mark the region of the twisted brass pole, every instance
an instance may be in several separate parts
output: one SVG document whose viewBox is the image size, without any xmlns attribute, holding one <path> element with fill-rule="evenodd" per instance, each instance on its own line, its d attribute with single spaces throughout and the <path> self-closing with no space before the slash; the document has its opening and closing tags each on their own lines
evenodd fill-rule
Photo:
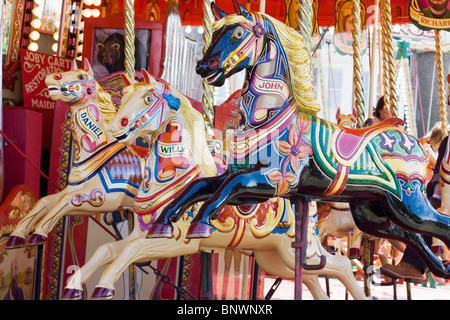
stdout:
<svg viewBox="0 0 450 320">
<path fill-rule="evenodd" d="M 386 16 L 387 12 L 384 7 L 386 6 L 386 0 L 381 0 L 380 3 L 381 28 L 381 32 L 382 40 L 381 38 L 382 46 L 382 59 L 383 81 L 383 88 L 384 102 L 386 106 L 390 106 L 390 92 L 388 60 L 388 56 L 387 47 L 388 47 L 387 40 L 388 37 L 387 32 L 387 22 L 388 18 Z"/>
<path fill-rule="evenodd" d="M 436 60 L 438 84 L 439 98 L 440 112 L 440 116 L 442 127 L 445 133 L 449 131 L 449 126 L 447 118 L 447 105 L 445 87 L 445 81 L 443 63 L 443 58 L 441 42 L 441 35 L 439 30 L 434 30 L 435 36 Z"/>
<path fill-rule="evenodd" d="M 383 39 L 384 47 L 386 58 L 386 68 L 387 74 L 384 75 L 386 81 L 385 85 L 389 86 L 389 98 L 386 102 L 387 92 L 385 92 L 385 102 L 386 106 L 389 106 L 391 112 L 394 117 L 396 117 L 399 115 L 398 108 L 398 101 L 396 84 L 396 80 L 394 60 L 395 59 L 394 54 L 393 42 L 392 29 L 392 24 L 390 0 L 382 0 L 382 5 L 381 9 L 382 15 L 382 20 L 384 20 L 383 27 Z"/>
<path fill-rule="evenodd" d="M 125 4 L 125 65 L 125 69 L 126 73 L 131 79 L 135 78 L 135 44 L 134 46 L 135 38 L 135 24 L 134 19 L 135 15 L 134 8 L 134 0 L 126 0 L 124 6 Z"/>
<path fill-rule="evenodd" d="M 135 23 L 134 0 L 126 0 L 124 4 L 125 6 L 125 50 L 125 69 L 127 76 L 131 79 L 135 79 Z M 132 264 L 128 267 L 129 281 L 129 300 L 136 300 L 135 289 L 135 282 L 136 276 L 134 264 Z M 130 235 L 132 231 L 134 226 L 134 223 L 132 211 L 127 210 L 128 216 L 128 231 Z"/>
<path fill-rule="evenodd" d="M 297 30 L 302 36 L 305 42 L 306 47 L 311 51 L 312 39 L 311 41 L 312 27 L 312 20 L 313 0 L 299 0 L 300 4 L 299 8 L 297 12 L 298 20 L 298 25 Z M 296 1 L 292 0 L 290 1 Z"/>
<path fill-rule="evenodd" d="M 365 122 L 364 97 L 364 91 L 362 69 L 361 46 L 361 19 L 360 0 L 353 0 L 353 6 L 352 10 L 353 16 L 353 21 L 352 19 L 353 27 L 352 33 L 353 39 L 353 75 L 354 97 L 353 103 L 355 108 L 357 112 L 357 127 L 362 128 Z"/>
<path fill-rule="evenodd" d="M 205 121 L 206 128 L 207 138 L 210 139 L 214 137 L 214 91 L 212 86 L 208 84 L 207 80 L 205 78 L 202 82 L 202 86 L 203 92 L 202 96 L 203 112 L 203 117 Z M 210 0 L 203 0 L 203 15 L 202 24 L 204 29 L 203 36 L 203 54 L 205 53 L 209 46 L 211 42 L 212 32 L 212 25 L 215 19 L 211 8 L 211 4 Z"/>
</svg>

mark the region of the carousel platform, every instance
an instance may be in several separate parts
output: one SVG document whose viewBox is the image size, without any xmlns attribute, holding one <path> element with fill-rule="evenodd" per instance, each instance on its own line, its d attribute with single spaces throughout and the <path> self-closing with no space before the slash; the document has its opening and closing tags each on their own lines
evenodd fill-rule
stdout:
<svg viewBox="0 0 450 320">
<path fill-rule="evenodd" d="M 424 284 L 415 285 L 410 283 L 411 289 L 411 300 L 450 300 L 450 283 L 441 284 L 435 283 L 430 288 L 430 282 L 427 282 L 425 287 Z M 273 295 L 271 300 L 294 300 L 294 280 L 282 280 L 278 288 Z M 331 300 L 353 300 L 350 294 L 346 295 L 346 290 L 342 283 L 333 277 L 329 279 L 330 296 Z M 379 286 L 371 285 L 370 288 L 373 301 L 374 300 L 394 300 L 394 291 L 393 286 Z M 396 288 L 396 300 L 408 300 L 408 293 L 406 283 L 397 283 Z M 264 285 L 265 291 L 265 295 L 269 291 L 276 278 L 266 277 Z M 305 286 L 303 286 L 302 300 L 313 300 L 313 297 Z M 326 282 L 325 277 L 320 277 L 319 280 L 323 288 L 326 288 Z M 362 289 L 363 287 L 363 281 L 358 281 Z"/>
</svg>

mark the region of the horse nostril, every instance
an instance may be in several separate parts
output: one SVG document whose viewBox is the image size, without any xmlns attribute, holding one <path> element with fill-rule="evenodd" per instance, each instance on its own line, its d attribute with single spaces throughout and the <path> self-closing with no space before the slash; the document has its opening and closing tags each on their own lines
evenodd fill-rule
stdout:
<svg viewBox="0 0 450 320">
<path fill-rule="evenodd" d="M 124 127 L 128 125 L 128 119 L 126 118 L 122 118 L 120 123 L 122 127 Z"/>
<path fill-rule="evenodd" d="M 216 57 L 209 59 L 208 64 L 209 69 L 214 70 L 212 69 L 216 69 L 219 65 L 219 59 Z"/>
<path fill-rule="evenodd" d="M 61 80 L 62 79 L 62 75 L 61 74 L 58 74 L 54 75 L 53 79 L 54 77 L 54 80 Z"/>
</svg>

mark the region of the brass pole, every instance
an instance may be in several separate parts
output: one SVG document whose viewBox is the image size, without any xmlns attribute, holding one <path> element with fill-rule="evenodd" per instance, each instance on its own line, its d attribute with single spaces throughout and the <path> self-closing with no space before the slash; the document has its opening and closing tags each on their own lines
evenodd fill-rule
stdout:
<svg viewBox="0 0 450 320">
<path fill-rule="evenodd" d="M 134 0 L 126 0 L 125 3 L 125 63 L 126 75 L 132 79 L 135 79 L 135 44 L 134 46 L 135 38 L 135 24 L 134 19 L 135 15 L 134 8 Z"/>
<path fill-rule="evenodd" d="M 436 58 L 435 56 L 436 62 L 437 73 L 438 83 L 439 99 L 440 111 L 440 116 L 443 132 L 449 132 L 449 126 L 447 116 L 447 106 L 445 86 L 445 81 L 443 63 L 443 58 L 441 42 L 441 36 L 439 30 L 434 30 L 435 36 Z"/>
<path fill-rule="evenodd" d="M 207 136 L 208 140 L 214 137 L 214 91 L 212 86 L 208 84 L 207 80 L 203 78 L 202 82 L 203 96 L 202 94 L 203 113 L 203 117 L 205 121 Z M 203 36 L 203 53 L 206 52 L 211 42 L 212 34 L 212 25 L 215 19 L 211 8 L 211 4 L 210 0 L 203 0 L 203 15 L 202 24 L 204 29 Z"/>
<path fill-rule="evenodd" d="M 391 11 L 390 0 L 382 0 L 381 2 L 382 4 L 381 9 L 383 25 L 383 39 L 385 56 L 383 58 L 385 59 L 386 67 L 385 82 L 385 90 L 388 85 L 390 91 L 385 93 L 385 102 L 387 106 L 389 106 L 391 112 L 394 117 L 398 117 L 399 114 L 398 109 L 398 101 L 396 85 L 396 79 L 394 61 L 395 61 L 393 44 Z M 387 93 L 389 93 L 388 101 L 386 101 Z"/>
<path fill-rule="evenodd" d="M 125 69 L 127 76 L 131 79 L 135 79 L 135 23 L 134 0 L 126 0 L 124 5 L 125 5 L 125 49 Z M 136 300 L 135 291 L 135 267 L 133 263 L 128 267 L 129 275 L 129 300 Z M 133 213 L 128 212 L 128 234 L 131 234 L 134 226 Z"/>
<path fill-rule="evenodd" d="M 308 49 L 311 50 L 312 40 L 311 41 L 312 27 L 312 14 L 313 0 L 298 0 L 300 5 L 298 11 L 297 10 L 298 20 L 299 24 L 298 25 L 297 30 L 302 36 Z M 296 0 L 291 0 L 294 1 Z"/>
<path fill-rule="evenodd" d="M 362 69 L 361 46 L 361 19 L 360 0 L 353 0 L 353 6 L 352 10 L 353 16 L 353 28 L 352 32 L 353 40 L 353 80 L 354 94 L 353 105 L 357 112 L 357 127 L 362 128 L 364 125 L 365 120 L 364 99 L 364 93 L 363 78 Z"/>
</svg>

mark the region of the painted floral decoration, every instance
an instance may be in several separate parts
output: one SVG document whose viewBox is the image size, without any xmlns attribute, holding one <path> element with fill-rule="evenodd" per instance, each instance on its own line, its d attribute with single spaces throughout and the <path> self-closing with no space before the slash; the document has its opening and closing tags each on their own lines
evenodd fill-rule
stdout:
<svg viewBox="0 0 450 320">
<path fill-rule="evenodd" d="M 271 171 L 268 175 L 268 179 L 272 182 L 277 184 L 277 195 L 285 195 L 289 190 L 290 186 L 297 184 L 298 177 L 296 174 L 302 163 L 308 156 L 312 155 L 312 147 L 303 139 L 303 135 L 308 133 L 311 127 L 311 123 L 308 119 L 306 115 L 299 115 L 295 124 L 291 126 L 289 130 L 288 141 L 281 140 L 276 141 L 279 152 L 286 156 L 283 160 L 281 171 L 277 170 Z M 288 164 L 293 172 L 290 172 Z"/>
</svg>

